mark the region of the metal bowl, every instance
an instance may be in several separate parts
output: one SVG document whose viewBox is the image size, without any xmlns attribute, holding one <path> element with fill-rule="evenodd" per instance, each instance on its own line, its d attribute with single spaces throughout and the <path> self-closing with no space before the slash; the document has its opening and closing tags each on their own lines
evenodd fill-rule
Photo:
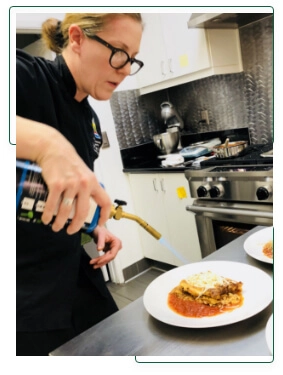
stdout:
<svg viewBox="0 0 283 375">
<path fill-rule="evenodd" d="M 170 132 L 161 133 L 153 136 L 153 140 L 155 145 L 159 150 L 162 154 L 166 155 L 174 152 L 177 150 L 180 137 L 180 134 L 178 128 L 172 128 L 171 127 Z"/>
</svg>

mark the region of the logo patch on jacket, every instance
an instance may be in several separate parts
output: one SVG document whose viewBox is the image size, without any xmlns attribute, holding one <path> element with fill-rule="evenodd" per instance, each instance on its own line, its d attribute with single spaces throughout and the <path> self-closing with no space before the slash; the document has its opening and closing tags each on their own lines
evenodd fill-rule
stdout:
<svg viewBox="0 0 283 375">
<path fill-rule="evenodd" d="M 96 124 L 94 118 L 92 118 L 93 137 L 93 150 L 97 155 L 98 157 L 100 149 L 102 142 L 102 138 L 100 134 L 98 133 Z"/>
</svg>

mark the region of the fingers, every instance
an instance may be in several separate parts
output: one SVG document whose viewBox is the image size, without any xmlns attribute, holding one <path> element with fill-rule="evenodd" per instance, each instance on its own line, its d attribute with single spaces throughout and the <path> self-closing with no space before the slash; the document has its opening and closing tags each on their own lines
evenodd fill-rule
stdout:
<svg viewBox="0 0 283 375">
<path fill-rule="evenodd" d="M 70 217 L 71 222 L 68 226 L 67 233 L 72 234 L 79 231 L 84 225 L 86 219 L 90 211 L 90 199 L 93 198 L 96 203 L 100 208 L 100 213 L 99 224 L 103 226 L 110 217 L 111 207 L 111 200 L 107 193 L 99 183 L 95 175 L 75 153 L 72 158 L 69 152 L 67 160 L 62 154 L 59 162 L 51 157 L 43 159 L 41 167 L 44 179 L 48 187 L 48 195 L 44 211 L 42 217 L 42 223 L 49 224 L 54 218 L 54 222 L 52 225 L 52 229 L 57 232 L 63 228 Z"/>
<path fill-rule="evenodd" d="M 114 259 L 116 257 L 118 250 L 116 251 L 111 251 L 113 250 L 109 251 L 98 257 L 91 260 L 90 263 L 93 267 L 95 269 L 100 268 L 104 266 Z"/>
<path fill-rule="evenodd" d="M 78 194 L 73 204 L 73 212 L 71 212 L 71 222 L 68 226 L 67 229 L 67 233 L 71 235 L 77 232 L 84 226 L 85 222 L 90 210 L 90 199 L 89 194 L 88 194 L 81 192 L 82 193 Z M 94 211 L 93 214 L 94 216 Z"/>
<path fill-rule="evenodd" d="M 49 192 L 45 205 L 45 207 L 41 218 L 42 222 L 46 225 L 50 223 L 55 215 L 57 214 L 61 200 L 61 195 L 60 191 L 56 191 L 56 189 L 51 189 Z"/>
<path fill-rule="evenodd" d="M 66 198 L 72 196 L 65 192 L 60 202 L 58 212 L 55 220 L 51 228 L 55 231 L 59 231 L 65 226 L 67 221 L 71 219 L 71 223 L 67 226 L 67 233 L 71 235 L 79 231 L 83 227 L 86 218 L 88 214 L 90 205 L 86 195 L 80 198 Z"/>
<path fill-rule="evenodd" d="M 117 254 L 122 248 L 122 243 L 120 239 L 111 233 L 104 227 L 97 226 L 94 232 L 94 237 L 96 238 L 97 246 L 98 251 L 104 251 L 103 255 L 96 258 L 91 259 L 90 264 L 94 269 L 99 268 L 107 264 L 115 258 Z"/>
<path fill-rule="evenodd" d="M 88 216 L 90 208 L 89 196 L 85 194 L 80 194 L 77 199 L 74 194 L 68 193 L 64 193 L 64 195 L 59 198 L 55 206 L 55 210 L 53 210 L 54 204 L 56 200 L 51 193 L 48 197 L 43 215 L 42 216 L 42 220 L 44 224 L 49 224 L 54 216 L 56 217 L 52 225 L 52 230 L 56 232 L 60 231 L 61 229 L 65 227 L 67 222 L 70 221 L 70 223 L 67 228 L 67 233 L 71 235 L 79 231 L 84 225 L 85 221 Z"/>
<path fill-rule="evenodd" d="M 62 196 L 59 201 L 58 208 L 55 212 L 56 218 L 53 224 L 52 225 L 52 230 L 56 232 L 57 232 L 62 229 L 65 225 L 68 219 L 73 217 L 75 210 L 75 208 L 76 204 L 75 199 L 71 194 L 67 195 L 67 194 L 63 196 Z"/>
<path fill-rule="evenodd" d="M 90 199 L 89 193 L 83 191 L 82 189 L 76 197 L 74 191 L 67 190 L 59 196 L 55 189 L 50 191 L 47 199 L 42 217 L 42 222 L 45 224 L 49 224 L 52 220 L 54 216 L 56 217 L 52 225 L 52 230 L 57 232 L 64 228 L 69 218 L 71 221 L 67 228 L 67 233 L 71 235 L 79 231 L 84 226 L 86 219 L 90 214 L 95 215 L 96 204 L 93 208 L 93 212 L 90 212 Z M 100 216 L 98 225 L 104 225 L 109 218 L 112 204 L 108 195 L 99 184 L 98 188 L 93 195 L 97 199 L 96 203 L 100 208 Z"/>
</svg>

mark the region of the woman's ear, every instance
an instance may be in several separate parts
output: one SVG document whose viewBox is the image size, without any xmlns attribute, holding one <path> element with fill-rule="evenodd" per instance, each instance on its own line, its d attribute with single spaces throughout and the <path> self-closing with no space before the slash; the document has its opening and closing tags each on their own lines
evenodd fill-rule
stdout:
<svg viewBox="0 0 283 375">
<path fill-rule="evenodd" d="M 75 24 L 72 24 L 69 28 L 69 43 L 74 52 L 79 52 L 80 50 L 82 41 L 85 37 L 85 35 L 83 33 L 83 32 L 79 26 Z"/>
</svg>

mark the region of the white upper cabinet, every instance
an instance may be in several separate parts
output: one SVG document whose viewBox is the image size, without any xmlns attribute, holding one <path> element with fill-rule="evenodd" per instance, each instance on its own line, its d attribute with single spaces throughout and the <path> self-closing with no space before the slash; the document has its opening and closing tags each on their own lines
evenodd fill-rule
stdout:
<svg viewBox="0 0 283 375">
<path fill-rule="evenodd" d="M 141 72 L 137 75 L 140 87 L 143 87 L 171 79 L 191 72 L 209 67 L 210 63 L 209 54 L 206 45 L 206 38 L 204 30 L 196 29 L 188 29 L 187 24 L 190 14 L 147 14 L 143 15 L 145 26 L 139 58 L 144 61 L 145 65 Z"/>
<path fill-rule="evenodd" d="M 189 29 L 187 24 L 191 14 L 187 13 L 169 13 L 159 14 L 147 13 L 142 15 L 145 26 L 140 51 L 138 58 L 142 60 L 145 65 L 141 71 L 137 74 L 137 79 L 141 94 L 143 94 L 199 79 L 207 77 L 214 74 L 221 74 L 236 73 L 242 71 L 241 54 L 238 29 L 200 29 L 202 28 Z"/>
<path fill-rule="evenodd" d="M 160 14 L 155 14 L 150 13 L 146 14 L 142 14 L 144 25 L 144 29 L 140 48 L 140 52 L 137 58 L 143 61 L 145 65 L 142 69 L 137 75 L 138 83 L 140 87 L 144 87 L 164 80 L 167 75 L 169 71 L 167 63 L 167 59 L 165 45 L 165 41 L 164 37 L 163 32 L 162 18 Z"/>
</svg>

